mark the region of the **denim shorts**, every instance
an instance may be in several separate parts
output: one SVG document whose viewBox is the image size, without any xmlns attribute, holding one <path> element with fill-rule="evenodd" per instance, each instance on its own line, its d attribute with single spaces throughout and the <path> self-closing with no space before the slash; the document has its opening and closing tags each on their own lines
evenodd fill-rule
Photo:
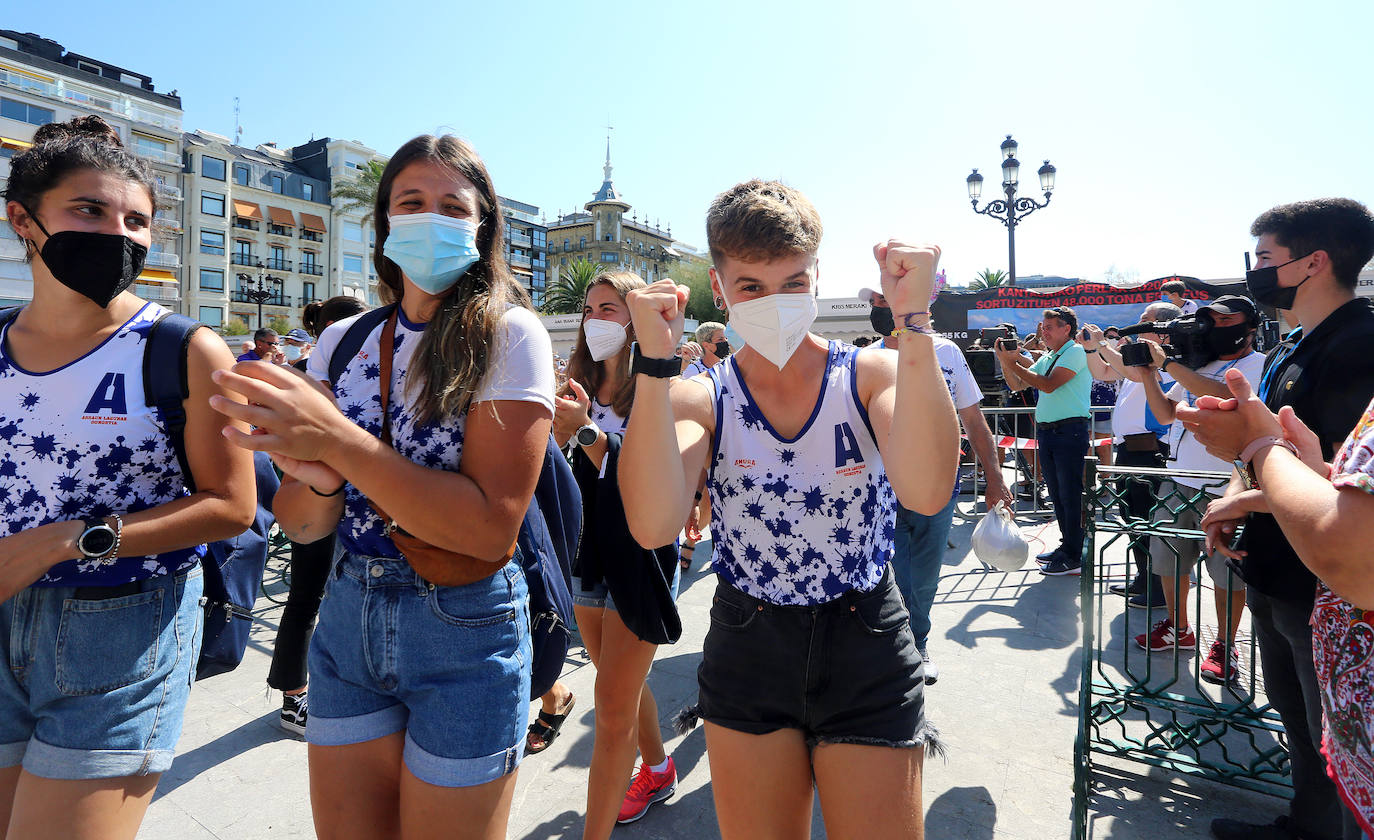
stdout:
<svg viewBox="0 0 1374 840">
<path fill-rule="evenodd" d="M 441 787 L 466 787 L 486 783 L 513 772 L 523 756 L 531 686 L 532 647 L 529 632 L 528 595 L 519 555 L 495 574 L 471 584 L 450 588 L 427 583 L 403 560 L 357 556 L 339 549 L 308 653 L 310 706 L 305 740 L 314 745 L 337 746 L 356 744 L 405 731 L 403 762 L 418 779 Z"/>
<path fill-rule="evenodd" d="M 616 606 L 604 579 L 598 583 L 589 585 L 584 584 L 583 579 L 574 573 L 571 580 L 571 592 L 574 605 L 596 609 L 604 608 L 616 612 Z M 675 602 L 678 597 L 681 577 L 681 569 L 678 564 L 674 564 L 674 571 L 670 586 L 671 597 Z"/>
<path fill-rule="evenodd" d="M 786 728 L 802 730 L 808 744 L 847 743 L 900 747 L 928 746 L 939 750 L 938 733 L 925 717 L 923 661 L 915 645 L 908 615 L 889 565 L 878 585 L 870 592 L 851 591 L 832 601 L 816 606 L 780 606 L 753 598 L 721 580 L 717 585 L 698 673 L 699 695 L 697 710 L 702 719 L 733 730 L 760 735 Z"/>
<path fill-rule="evenodd" d="M 203 627 L 202 572 L 199 566 L 189 571 L 110 588 L 28 587 L 0 605 L 0 629 L 5 667 L 0 668 L 0 767 L 21 766 L 36 777 L 69 780 L 107 778 L 163 773 L 171 766 L 198 657 Z"/>
</svg>

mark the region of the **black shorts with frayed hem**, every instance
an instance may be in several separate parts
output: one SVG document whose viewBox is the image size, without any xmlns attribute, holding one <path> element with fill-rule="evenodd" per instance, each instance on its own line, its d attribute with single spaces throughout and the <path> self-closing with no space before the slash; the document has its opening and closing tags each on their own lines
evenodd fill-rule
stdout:
<svg viewBox="0 0 1374 840">
<path fill-rule="evenodd" d="M 910 628 L 909 615 L 889 567 L 872 592 L 849 592 L 832 601 L 815 606 L 781 606 L 757 599 L 719 580 L 710 612 L 711 622 L 698 671 L 699 697 L 696 712 L 706 721 L 747 734 L 765 734 L 786 728 L 802 730 L 808 744 L 847 743 L 903 747 L 929 746 L 938 751 L 938 733 L 925 719 L 923 663 Z"/>
</svg>

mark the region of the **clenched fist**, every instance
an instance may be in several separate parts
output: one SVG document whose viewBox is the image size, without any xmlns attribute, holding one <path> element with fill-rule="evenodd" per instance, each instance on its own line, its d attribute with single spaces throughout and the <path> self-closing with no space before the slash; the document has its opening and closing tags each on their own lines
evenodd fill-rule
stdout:
<svg viewBox="0 0 1374 840">
<path fill-rule="evenodd" d="M 937 245 L 912 245 L 896 240 L 889 240 L 874 246 L 874 255 L 879 267 L 882 292 L 899 324 L 904 316 L 911 313 L 929 311 L 930 300 L 941 251 Z"/>
<path fill-rule="evenodd" d="M 689 296 L 689 287 L 677 284 L 672 279 L 664 279 L 648 286 L 628 292 L 626 301 L 630 311 L 636 340 L 644 357 L 662 359 L 673 358 L 683 331 L 686 304 Z"/>
</svg>

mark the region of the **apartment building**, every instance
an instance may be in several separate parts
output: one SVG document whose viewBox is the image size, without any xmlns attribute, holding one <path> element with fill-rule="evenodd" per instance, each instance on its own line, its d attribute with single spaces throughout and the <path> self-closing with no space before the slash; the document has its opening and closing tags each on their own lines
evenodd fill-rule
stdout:
<svg viewBox="0 0 1374 840">
<path fill-rule="evenodd" d="M 8 182 L 11 157 L 29 147 L 37 127 L 94 113 L 112 126 L 128 148 L 148 163 L 158 188 L 153 240 L 144 271 L 133 287 L 137 295 L 184 312 L 183 289 L 186 275 L 181 262 L 183 232 L 182 209 L 181 101 L 175 92 L 157 93 L 150 77 L 98 59 L 68 51 L 59 43 L 33 34 L 0 29 L 0 189 Z M 32 274 L 24 258 L 24 247 L 8 224 L 0 218 L 0 305 L 20 304 L 32 299 Z"/>
<path fill-rule="evenodd" d="M 295 161 L 294 152 L 265 143 L 253 148 L 238 146 L 226 137 L 202 130 L 184 134 L 186 199 L 184 221 L 187 243 L 185 261 L 189 284 L 187 313 L 218 330 L 235 321 L 250 329 L 261 328 L 279 317 L 294 327 L 301 326 L 301 309 L 310 302 L 330 296 L 330 203 L 328 182 L 311 176 Z"/>
<path fill-rule="evenodd" d="M 538 207 L 510 198 L 498 197 L 505 221 L 504 237 L 507 261 L 514 276 L 528 291 L 536 308 L 542 307 L 547 286 L 547 229 L 540 217 Z"/>
</svg>

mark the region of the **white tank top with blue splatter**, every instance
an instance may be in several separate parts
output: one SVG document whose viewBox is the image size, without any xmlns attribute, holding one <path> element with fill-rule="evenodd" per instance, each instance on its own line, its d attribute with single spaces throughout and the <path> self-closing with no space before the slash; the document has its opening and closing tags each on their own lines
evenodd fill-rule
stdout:
<svg viewBox="0 0 1374 840">
<path fill-rule="evenodd" d="M 169 310 L 149 302 L 92 351 L 56 370 L 34 373 L 23 368 L 9 355 L 8 324 L 0 335 L 0 512 L 0 537 L 52 522 L 142 511 L 190 494 L 162 420 L 145 402 L 143 379 L 145 341 L 151 325 Z M 203 545 L 154 556 L 67 560 L 52 566 L 35 586 L 112 586 L 193 568 L 204 551 Z"/>
<path fill-rule="evenodd" d="M 777 433 L 754 402 L 733 357 L 707 372 L 715 395 L 716 428 L 708 482 L 712 500 L 713 568 L 725 581 L 751 596 L 779 605 L 811 605 L 828 602 L 851 590 L 869 591 L 879 583 L 893 552 L 895 502 L 866 410 L 859 402 L 855 383 L 858 348 L 831 341 L 823 387 L 811 416 L 797 436 L 788 440 Z"/>
</svg>

